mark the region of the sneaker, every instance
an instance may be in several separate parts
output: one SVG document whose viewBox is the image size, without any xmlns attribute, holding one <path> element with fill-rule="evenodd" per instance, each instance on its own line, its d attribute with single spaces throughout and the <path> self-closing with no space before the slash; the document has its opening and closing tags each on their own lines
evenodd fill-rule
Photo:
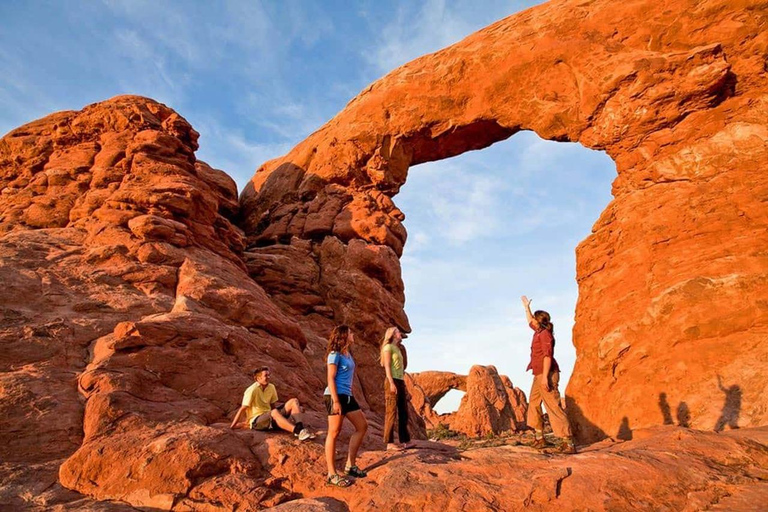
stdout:
<svg viewBox="0 0 768 512">
<path fill-rule="evenodd" d="M 303 441 L 312 439 L 316 436 L 310 432 L 307 428 L 303 428 L 297 435 L 299 441 Z"/>
</svg>

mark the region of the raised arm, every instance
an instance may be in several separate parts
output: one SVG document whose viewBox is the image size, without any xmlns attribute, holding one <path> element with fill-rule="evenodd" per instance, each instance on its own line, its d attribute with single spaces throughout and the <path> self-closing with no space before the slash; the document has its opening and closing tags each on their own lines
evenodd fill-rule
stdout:
<svg viewBox="0 0 768 512">
<path fill-rule="evenodd" d="M 528 324 L 533 324 L 534 327 L 538 329 L 539 325 L 532 313 L 530 307 L 530 303 L 533 301 L 525 296 L 522 296 L 521 299 L 526 313 Z"/>
</svg>

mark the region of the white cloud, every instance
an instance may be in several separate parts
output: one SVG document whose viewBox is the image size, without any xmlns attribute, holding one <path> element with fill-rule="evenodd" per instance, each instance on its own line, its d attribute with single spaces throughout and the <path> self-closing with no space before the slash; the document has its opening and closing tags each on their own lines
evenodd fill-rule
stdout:
<svg viewBox="0 0 768 512">
<path fill-rule="evenodd" d="M 488 2 L 479 7 L 476 1 L 456 2 L 446 2 L 446 0 L 429 0 L 425 2 L 412 4 L 406 3 L 399 4 L 392 17 L 392 21 L 383 28 L 373 47 L 366 48 L 365 55 L 368 61 L 380 72 L 388 72 L 409 61 L 428 53 L 432 53 L 461 40 L 465 37 L 495 21 L 513 13 L 541 2 L 528 0 Z M 361 16 L 367 17 L 367 13 L 361 12 Z"/>
<path fill-rule="evenodd" d="M 492 235 L 498 229 L 499 219 L 495 214 L 498 208 L 504 186 L 499 180 L 481 176 L 469 176 L 465 174 L 453 174 L 454 181 L 447 183 L 441 180 L 442 186 L 438 185 L 428 196 L 429 205 L 444 236 L 453 244 L 463 244 L 479 237 Z"/>
<path fill-rule="evenodd" d="M 458 41 L 474 31 L 474 27 L 446 6 L 445 0 L 427 0 L 415 14 L 412 9 L 402 5 L 397 9 L 393 21 L 383 29 L 377 48 L 368 58 L 381 72 L 388 72 L 403 64 L 424 54 L 433 52 Z"/>
<path fill-rule="evenodd" d="M 244 100 L 238 103 L 240 113 L 250 119 L 256 125 L 279 137 L 291 142 L 293 147 L 324 124 L 327 120 L 320 112 L 320 106 L 310 98 L 297 98 L 293 97 L 276 84 L 257 92 L 252 92 L 247 95 Z"/>
</svg>

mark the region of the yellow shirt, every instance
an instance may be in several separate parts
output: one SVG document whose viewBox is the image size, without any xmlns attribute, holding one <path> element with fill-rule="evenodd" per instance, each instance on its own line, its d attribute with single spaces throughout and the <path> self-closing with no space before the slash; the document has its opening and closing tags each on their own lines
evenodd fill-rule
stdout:
<svg viewBox="0 0 768 512">
<path fill-rule="evenodd" d="M 400 349 L 396 345 L 392 344 L 388 344 L 383 347 L 383 352 L 391 352 L 391 361 L 390 365 L 392 377 L 396 379 L 402 380 L 404 377 L 403 358 Z"/>
<path fill-rule="evenodd" d="M 274 385 L 270 383 L 263 389 L 258 382 L 255 382 L 247 388 L 243 395 L 242 406 L 247 407 L 247 418 L 249 422 L 251 419 L 271 410 L 271 405 L 277 401 L 278 397 L 276 389 Z"/>
</svg>

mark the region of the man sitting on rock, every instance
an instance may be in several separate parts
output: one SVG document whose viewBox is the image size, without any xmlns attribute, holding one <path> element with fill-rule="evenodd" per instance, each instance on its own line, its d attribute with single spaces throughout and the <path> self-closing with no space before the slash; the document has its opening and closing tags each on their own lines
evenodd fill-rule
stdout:
<svg viewBox="0 0 768 512">
<path fill-rule="evenodd" d="M 234 417 L 231 428 L 249 428 L 263 431 L 281 429 L 292 433 L 302 441 L 316 437 L 303 424 L 301 420 L 301 409 L 298 399 L 294 398 L 288 400 L 283 406 L 278 406 L 278 396 L 275 386 L 269 382 L 270 372 L 268 367 L 263 366 L 254 370 L 253 375 L 255 382 L 247 388 L 244 394 L 241 406 Z M 243 413 L 247 414 L 245 422 L 240 422 L 240 418 Z"/>
</svg>

